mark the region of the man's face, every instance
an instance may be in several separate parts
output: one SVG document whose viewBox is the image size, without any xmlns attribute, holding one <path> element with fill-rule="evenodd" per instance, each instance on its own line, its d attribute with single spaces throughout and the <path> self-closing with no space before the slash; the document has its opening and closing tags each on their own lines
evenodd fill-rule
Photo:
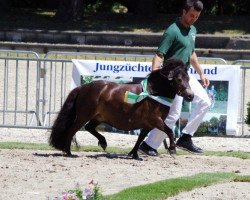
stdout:
<svg viewBox="0 0 250 200">
<path fill-rule="evenodd" d="M 183 9 L 182 20 L 183 25 L 187 27 L 191 26 L 192 25 L 196 22 L 199 17 L 201 12 L 199 11 L 197 11 L 192 7 L 187 11 Z"/>
</svg>

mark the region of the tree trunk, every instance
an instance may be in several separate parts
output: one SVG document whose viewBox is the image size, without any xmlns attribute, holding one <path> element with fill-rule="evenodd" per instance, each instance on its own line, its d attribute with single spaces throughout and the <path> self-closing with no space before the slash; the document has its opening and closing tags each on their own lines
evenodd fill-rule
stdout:
<svg viewBox="0 0 250 200">
<path fill-rule="evenodd" d="M 217 15 L 221 16 L 222 15 L 224 14 L 224 9 L 223 11 L 224 5 L 223 0 L 218 0 L 217 3 L 218 7 L 218 11 Z"/>
<path fill-rule="evenodd" d="M 84 10 L 83 7 L 83 0 L 61 0 L 59 6 L 59 7 L 56 13 L 55 18 L 64 21 L 79 21 L 83 19 Z"/>
</svg>

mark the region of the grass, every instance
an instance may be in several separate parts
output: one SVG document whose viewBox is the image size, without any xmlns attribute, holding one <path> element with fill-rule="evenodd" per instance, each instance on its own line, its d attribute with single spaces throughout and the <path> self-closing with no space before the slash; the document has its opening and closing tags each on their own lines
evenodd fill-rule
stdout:
<svg viewBox="0 0 250 200">
<path fill-rule="evenodd" d="M 123 32 L 146 33 L 162 33 L 165 29 L 178 15 L 167 15 L 159 14 L 155 17 L 150 18 L 145 16 L 141 17 L 130 14 L 102 13 L 86 14 L 83 20 L 79 22 L 67 22 L 59 21 L 53 18 L 56 12 L 55 10 L 27 9 L 13 9 L 7 14 L 0 16 L 0 29 L 34 29 L 43 30 L 72 31 L 116 31 Z M 250 26 L 247 24 L 250 20 L 250 16 L 222 16 L 218 17 L 208 16 L 201 16 L 196 25 L 198 33 L 202 34 L 245 35 L 250 34 Z"/>
<path fill-rule="evenodd" d="M 53 148 L 47 144 L 26 143 L 12 142 L 0 142 L 0 149 L 18 149 L 39 150 L 53 150 Z M 218 151 L 205 151 L 204 156 L 217 156 L 234 157 L 242 159 L 250 159 L 250 153 L 239 151 L 232 151 L 228 152 Z M 101 147 L 88 145 L 89 146 L 82 146 L 78 148 L 75 146 L 72 147 L 72 151 L 76 152 L 76 151 L 97 152 L 101 152 L 103 151 Z M 128 154 L 131 150 L 133 148 L 127 148 L 111 147 L 107 147 L 106 153 L 121 154 Z M 177 152 L 177 156 L 187 155 L 191 154 L 187 152 L 182 150 L 178 150 Z M 168 152 L 164 149 L 159 149 L 160 154 L 165 154 Z"/>
<path fill-rule="evenodd" d="M 239 151 L 229 151 L 225 152 L 217 151 L 205 151 L 205 156 L 219 156 L 219 157 L 223 156 L 230 157 L 234 157 L 242 159 L 250 159 L 250 153 Z"/>
<path fill-rule="evenodd" d="M 215 184 L 233 181 L 239 181 L 250 182 L 250 176 L 238 176 L 233 173 L 201 173 L 192 176 L 170 179 L 140 186 L 128 188 L 118 193 L 112 195 L 106 196 L 107 200 L 145 200 L 149 200 L 166 199 L 171 196 L 177 195 L 179 193 L 185 191 L 189 191 L 201 187 L 206 187 Z"/>
</svg>

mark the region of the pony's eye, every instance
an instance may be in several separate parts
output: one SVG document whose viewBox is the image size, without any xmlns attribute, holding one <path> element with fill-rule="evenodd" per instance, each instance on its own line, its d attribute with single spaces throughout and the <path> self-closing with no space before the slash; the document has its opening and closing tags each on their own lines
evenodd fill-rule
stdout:
<svg viewBox="0 0 250 200">
<path fill-rule="evenodd" d="M 179 77 L 177 80 L 178 83 L 181 83 L 182 81 L 181 77 L 180 79 Z"/>
</svg>

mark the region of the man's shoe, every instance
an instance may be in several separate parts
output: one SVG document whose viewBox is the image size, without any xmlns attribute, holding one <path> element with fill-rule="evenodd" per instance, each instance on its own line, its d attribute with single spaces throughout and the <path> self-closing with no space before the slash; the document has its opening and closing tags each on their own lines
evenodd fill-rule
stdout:
<svg viewBox="0 0 250 200">
<path fill-rule="evenodd" d="M 177 147 L 190 152 L 193 153 L 198 154 L 202 154 L 203 152 L 203 150 L 199 147 L 197 147 L 197 146 L 193 144 L 191 137 L 191 136 L 188 135 L 187 137 L 187 134 L 184 134 L 184 135 L 180 137 L 176 144 Z"/>
<path fill-rule="evenodd" d="M 152 156 L 159 156 L 159 154 L 156 149 L 153 148 L 149 146 L 146 142 L 142 142 L 142 143 L 139 147 L 139 151 L 147 155 Z"/>
</svg>

